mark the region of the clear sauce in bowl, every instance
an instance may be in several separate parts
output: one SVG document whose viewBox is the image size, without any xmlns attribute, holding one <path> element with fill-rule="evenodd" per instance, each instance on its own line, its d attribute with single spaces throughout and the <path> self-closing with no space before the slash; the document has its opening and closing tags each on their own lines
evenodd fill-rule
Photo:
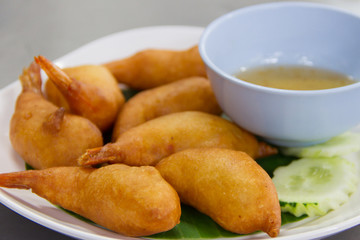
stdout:
<svg viewBox="0 0 360 240">
<path fill-rule="evenodd" d="M 281 89 L 294 90 L 320 90 L 341 87 L 358 82 L 348 76 L 337 72 L 324 69 L 305 66 L 296 66 L 274 65 L 269 66 L 265 66 L 250 68 L 235 74 L 236 77 L 244 81 L 262 86 Z"/>
</svg>

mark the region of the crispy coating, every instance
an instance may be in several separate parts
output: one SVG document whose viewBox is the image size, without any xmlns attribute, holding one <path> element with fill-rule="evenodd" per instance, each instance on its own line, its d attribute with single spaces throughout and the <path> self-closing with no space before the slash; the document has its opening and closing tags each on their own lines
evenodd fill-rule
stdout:
<svg viewBox="0 0 360 240">
<path fill-rule="evenodd" d="M 87 118 L 97 125 L 101 131 L 106 131 L 112 126 L 116 119 L 119 110 L 125 102 L 125 100 L 116 80 L 107 68 L 99 65 L 83 65 L 70 68 L 61 69 L 43 56 L 34 58 L 37 62 L 47 74 L 50 77 L 45 86 L 45 92 L 48 99 L 57 105 L 69 110 L 70 112 Z"/>
<path fill-rule="evenodd" d="M 206 76 L 205 66 L 198 51 L 198 47 L 195 46 L 191 48 L 181 51 L 158 49 L 150 49 L 141 51 L 127 58 L 113 61 L 104 64 L 104 66 L 108 68 L 119 82 L 127 85 L 132 88 L 142 90 L 155 87 L 181 79 L 194 76 Z"/>
<path fill-rule="evenodd" d="M 0 174 L 0 187 L 19 188 L 27 189 L 31 188 L 33 192 L 53 203 L 87 218 L 98 224 L 116 232 L 130 236 L 142 236 L 149 235 L 168 230 L 178 224 L 181 213 L 179 197 L 174 189 L 165 181 L 154 167 L 147 166 L 141 167 L 131 167 L 120 164 L 116 164 L 97 169 L 93 168 L 69 167 L 56 167 L 43 170 L 36 170 L 4 174 Z"/>
<path fill-rule="evenodd" d="M 79 165 L 90 165 L 104 163 L 123 163 L 136 166 L 147 165 L 154 165 L 163 158 L 181 150 L 198 147 L 212 147 L 227 148 L 245 151 L 251 156 L 256 157 L 263 155 L 275 153 L 277 150 L 266 146 L 266 152 L 262 146 L 253 135 L 229 121 L 218 116 L 206 113 L 194 111 L 186 111 L 184 112 L 174 113 L 159 117 L 144 123 L 125 132 L 119 137 L 115 143 L 110 143 L 100 148 L 90 149 L 79 158 Z"/>
<path fill-rule="evenodd" d="M 34 62 L 28 69 L 24 69 L 24 71 L 20 78 L 23 88 L 22 93 L 18 96 L 14 113 L 10 122 L 10 140 L 13 147 L 18 154 L 29 164 L 36 169 L 40 169 L 57 166 L 62 166 L 77 165 L 77 158 L 88 148 L 98 147 L 103 145 L 102 135 L 98 128 L 90 121 L 82 117 L 66 114 L 64 108 L 59 108 L 48 101 L 42 96 L 40 70 L 39 66 Z"/>
<path fill-rule="evenodd" d="M 184 111 L 201 111 L 213 114 L 220 114 L 222 111 L 218 104 L 208 79 L 201 77 L 191 77 L 151 89 L 140 92 L 125 103 L 119 114 L 114 127 L 112 139 L 114 142 L 118 137 L 118 136 L 129 129 L 147 121 L 166 114 Z"/>
<path fill-rule="evenodd" d="M 160 161 L 156 167 L 164 178 L 173 186 L 178 193 L 182 202 L 192 206 L 210 217 L 225 229 L 240 234 L 246 234 L 261 230 L 265 232 L 272 237 L 277 237 L 281 224 L 281 214 L 279 202 L 275 187 L 271 179 L 268 175 L 253 159 L 243 152 L 226 149 L 211 148 L 201 149 L 189 149 L 174 154 Z"/>
</svg>

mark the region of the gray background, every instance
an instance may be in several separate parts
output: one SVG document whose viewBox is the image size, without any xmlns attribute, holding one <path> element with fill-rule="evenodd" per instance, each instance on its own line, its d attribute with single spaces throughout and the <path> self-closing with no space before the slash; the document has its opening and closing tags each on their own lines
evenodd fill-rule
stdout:
<svg viewBox="0 0 360 240">
<path fill-rule="evenodd" d="M 247 5 L 265 2 L 264 0 L 186 0 L 179 1 L 171 0 L 101 0 L 97 1 L 91 0 L 0 0 L 0 88 L 1 88 L 16 80 L 23 67 L 28 65 L 35 55 L 43 54 L 52 60 L 56 59 L 77 48 L 91 41 L 112 33 L 138 27 L 158 25 L 188 25 L 204 27 L 218 16 L 230 11 Z M 45 239 L 71 239 L 71 238 L 36 224 L 13 212 L 0 204 L 0 239 L 34 239 L 38 240 Z M 358 0 L 319 0 L 319 2 L 335 5 L 360 15 L 360 5 Z M 360 238 L 360 225 L 325 239 L 331 240 L 340 239 L 354 240 Z"/>
</svg>

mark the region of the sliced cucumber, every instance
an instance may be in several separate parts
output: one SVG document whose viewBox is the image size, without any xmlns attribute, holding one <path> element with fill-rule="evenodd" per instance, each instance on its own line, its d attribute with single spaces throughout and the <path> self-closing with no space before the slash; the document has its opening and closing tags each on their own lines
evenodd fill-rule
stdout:
<svg viewBox="0 0 360 240">
<path fill-rule="evenodd" d="M 306 214 L 309 216 L 317 216 L 326 214 L 329 211 L 337 208 L 348 200 L 350 196 L 357 188 L 358 176 L 355 164 L 341 157 L 334 157 L 332 158 L 305 158 L 294 161 L 287 166 L 277 168 L 274 172 L 273 181 L 277 190 L 282 211 L 289 212 L 298 217 Z"/>
<path fill-rule="evenodd" d="M 346 132 L 329 140 L 329 141 L 319 144 L 311 146 L 305 147 L 296 147 L 282 148 L 281 150 L 284 155 L 287 155 L 301 157 L 326 157 L 343 156 L 353 152 L 356 152 L 360 150 L 360 134 L 352 132 Z"/>
</svg>

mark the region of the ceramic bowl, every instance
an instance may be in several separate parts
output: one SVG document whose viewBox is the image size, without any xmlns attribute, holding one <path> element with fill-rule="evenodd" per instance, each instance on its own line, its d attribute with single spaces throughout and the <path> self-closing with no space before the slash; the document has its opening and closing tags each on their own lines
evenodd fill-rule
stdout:
<svg viewBox="0 0 360 240">
<path fill-rule="evenodd" d="M 360 18 L 354 15 L 332 7 L 314 3 L 296 2 L 278 2 L 257 5 L 242 8 L 226 14 L 215 20 L 206 27 L 199 42 L 199 50 L 207 69 L 207 73 L 218 101 L 225 113 L 235 122 L 242 127 L 276 145 L 285 146 L 305 146 L 325 141 L 350 129 L 360 123 L 360 83 L 326 90 L 284 90 L 260 86 L 243 81 L 233 76 L 241 69 L 267 65 L 303 65 L 332 70 L 352 77 L 356 80 L 360 79 Z"/>
</svg>

